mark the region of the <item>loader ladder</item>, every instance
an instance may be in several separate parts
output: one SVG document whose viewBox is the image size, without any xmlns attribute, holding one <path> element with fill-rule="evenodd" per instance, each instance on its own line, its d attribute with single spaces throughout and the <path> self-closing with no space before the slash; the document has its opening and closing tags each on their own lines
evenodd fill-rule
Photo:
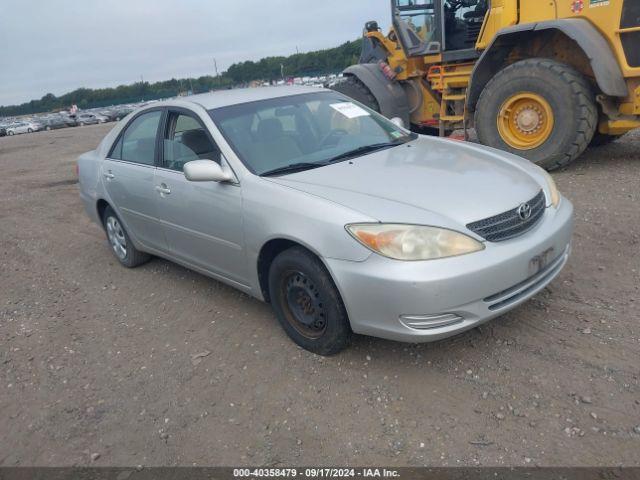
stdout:
<svg viewBox="0 0 640 480">
<path fill-rule="evenodd" d="M 443 138 L 448 130 L 463 129 L 465 134 L 465 141 L 467 138 L 467 113 L 466 106 L 467 90 L 469 83 L 470 75 L 474 65 L 473 63 L 466 63 L 447 66 L 439 65 L 434 65 L 429 68 L 427 75 L 427 79 L 431 84 L 432 89 L 440 93 L 441 97 L 440 110 L 438 118 L 439 124 L 439 135 Z"/>
<path fill-rule="evenodd" d="M 439 126 L 439 136 L 442 137 L 446 136 L 446 132 L 460 128 L 464 129 L 464 135 L 465 141 L 468 140 L 467 125 L 467 120 L 466 97 L 467 89 L 455 89 L 445 88 L 442 94 L 440 107 Z"/>
</svg>

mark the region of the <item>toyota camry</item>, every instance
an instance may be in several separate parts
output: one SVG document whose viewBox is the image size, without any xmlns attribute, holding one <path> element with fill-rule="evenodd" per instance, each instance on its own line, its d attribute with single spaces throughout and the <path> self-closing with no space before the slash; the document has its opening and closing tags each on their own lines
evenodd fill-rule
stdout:
<svg viewBox="0 0 640 480">
<path fill-rule="evenodd" d="M 313 352 L 329 356 L 345 348 L 354 333 L 407 342 L 431 342 L 471 329 L 522 304 L 550 283 L 564 267 L 570 254 L 573 208 L 545 171 L 520 157 L 472 144 L 416 135 L 349 98 L 329 90 L 300 87 L 271 87 L 211 93 L 155 103 L 131 113 L 106 136 L 97 149 L 79 157 L 80 195 L 88 215 L 104 228 L 112 252 L 124 267 L 137 267 L 155 254 L 223 282 L 271 304 L 279 322 L 294 342 Z"/>
</svg>

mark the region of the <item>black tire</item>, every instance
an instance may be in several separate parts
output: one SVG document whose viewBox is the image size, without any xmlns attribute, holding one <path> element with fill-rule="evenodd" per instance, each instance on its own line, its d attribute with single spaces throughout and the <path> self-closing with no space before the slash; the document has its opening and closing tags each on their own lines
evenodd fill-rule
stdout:
<svg viewBox="0 0 640 480">
<path fill-rule="evenodd" d="M 45 129 L 46 131 L 50 131 L 51 129 L 51 127 L 50 126 L 46 126 Z"/>
<path fill-rule="evenodd" d="M 597 130 L 589 146 L 595 148 L 608 145 L 614 142 L 624 136 L 626 134 L 618 135 L 608 135 L 602 134 L 599 132 Z"/>
<path fill-rule="evenodd" d="M 343 94 L 359 102 L 377 112 L 380 112 L 380 108 L 378 102 L 375 97 L 367 87 L 356 77 L 351 75 L 347 75 L 340 81 L 330 87 L 333 90 Z"/>
<path fill-rule="evenodd" d="M 84 122 L 80 122 L 79 121 L 78 126 L 82 127 L 86 124 Z"/>
<path fill-rule="evenodd" d="M 581 74 L 571 67 L 550 59 L 535 58 L 517 62 L 497 73 L 482 92 L 476 107 L 475 126 L 479 141 L 484 144 L 522 156 L 548 170 L 552 170 L 566 166 L 584 152 L 592 139 L 597 125 L 598 113 L 595 101 L 595 96 L 589 83 Z M 549 103 L 555 117 L 554 126 L 549 138 L 541 145 L 529 150 L 523 150 L 512 147 L 505 142 L 499 133 L 497 120 L 501 109 L 506 100 L 521 92 L 532 92 L 541 96 Z"/>
<path fill-rule="evenodd" d="M 9 136 L 13 136 L 14 134 L 14 132 L 12 131 L 8 131 L 7 134 Z"/>
<path fill-rule="evenodd" d="M 33 133 L 33 129 L 29 128 L 28 127 L 27 133 Z"/>
<path fill-rule="evenodd" d="M 319 259 L 308 251 L 300 247 L 294 247 L 279 254 L 272 262 L 269 272 L 269 296 L 274 311 L 281 325 L 289 337 L 301 347 L 316 354 L 328 356 L 340 352 L 349 345 L 352 333 L 346 311 L 340 295 L 329 273 Z"/>
<path fill-rule="evenodd" d="M 149 261 L 151 257 L 149 254 L 137 250 L 131 241 L 129 236 L 119 218 L 112 208 L 109 205 L 105 210 L 102 218 L 103 224 L 109 245 L 112 252 L 118 261 L 124 266 L 128 268 L 134 268 Z M 118 251 L 113 242 L 110 230 L 110 221 L 115 220 L 117 227 L 120 230 L 116 236 L 121 237 L 125 243 L 125 255 L 121 256 Z"/>
</svg>

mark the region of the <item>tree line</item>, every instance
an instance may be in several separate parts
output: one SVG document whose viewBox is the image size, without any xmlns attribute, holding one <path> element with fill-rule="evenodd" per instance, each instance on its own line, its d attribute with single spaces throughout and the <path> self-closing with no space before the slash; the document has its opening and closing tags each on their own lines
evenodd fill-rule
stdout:
<svg viewBox="0 0 640 480">
<path fill-rule="evenodd" d="M 198 78 L 176 79 L 151 83 L 143 81 L 128 85 L 121 85 L 117 87 L 96 89 L 80 88 L 60 96 L 49 93 L 38 99 L 18 105 L 0 107 L 0 116 L 9 116 L 31 114 L 65 109 L 74 104 L 82 109 L 102 107 L 171 97 L 188 92 L 197 93 L 246 85 L 253 81 L 274 82 L 285 78 L 323 75 L 340 72 L 348 66 L 358 62 L 362 44 L 361 39 L 329 49 L 286 56 L 264 58 L 256 62 L 248 61 L 237 63 L 230 66 L 227 71 L 218 76 L 203 76 Z"/>
</svg>

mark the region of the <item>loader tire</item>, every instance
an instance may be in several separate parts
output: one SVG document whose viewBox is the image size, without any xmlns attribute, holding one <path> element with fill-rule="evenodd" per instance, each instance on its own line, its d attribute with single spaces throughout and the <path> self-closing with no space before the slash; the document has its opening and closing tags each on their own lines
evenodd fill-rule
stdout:
<svg viewBox="0 0 640 480">
<path fill-rule="evenodd" d="M 380 107 L 375 97 L 362 81 L 354 76 L 348 75 L 331 87 L 331 89 L 347 96 L 359 102 L 380 114 Z"/>
<path fill-rule="evenodd" d="M 584 152 L 592 140 L 597 126 L 598 114 L 594 93 L 588 81 L 578 72 L 570 66 L 546 58 L 534 58 L 517 62 L 505 68 L 495 75 L 482 92 L 476 107 L 475 124 L 479 142 L 524 157 L 549 171 L 566 166 Z"/>
</svg>

